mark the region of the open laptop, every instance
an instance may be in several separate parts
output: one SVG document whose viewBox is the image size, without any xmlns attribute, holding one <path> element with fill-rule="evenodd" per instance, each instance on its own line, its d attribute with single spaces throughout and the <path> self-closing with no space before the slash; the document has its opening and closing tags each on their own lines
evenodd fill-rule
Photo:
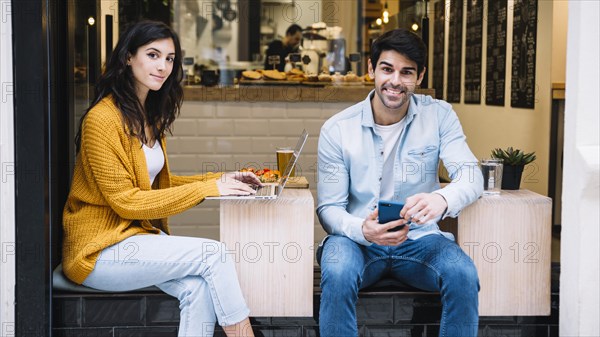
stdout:
<svg viewBox="0 0 600 337">
<path fill-rule="evenodd" d="M 282 174 L 282 176 L 278 183 L 265 183 L 262 187 L 257 187 L 256 194 L 252 195 L 237 196 L 233 195 L 213 197 L 207 197 L 206 200 L 239 200 L 256 199 L 261 200 L 276 199 L 282 192 L 290 176 L 290 174 L 295 167 L 298 159 L 307 139 L 308 135 L 307 131 L 304 129 L 293 151 L 293 154 L 289 161 L 285 171 Z"/>
</svg>

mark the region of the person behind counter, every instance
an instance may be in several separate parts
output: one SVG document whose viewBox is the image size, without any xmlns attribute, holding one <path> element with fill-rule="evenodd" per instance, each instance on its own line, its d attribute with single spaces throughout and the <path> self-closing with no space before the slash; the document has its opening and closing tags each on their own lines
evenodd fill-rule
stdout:
<svg viewBox="0 0 600 337">
<path fill-rule="evenodd" d="M 264 67 L 264 69 L 273 69 L 273 65 L 269 64 L 269 56 L 279 55 L 280 59 L 280 63 L 275 67 L 280 71 L 284 71 L 285 65 L 285 58 L 291 53 L 297 53 L 300 43 L 302 36 L 302 28 L 296 24 L 291 24 L 286 31 L 286 35 L 283 41 L 279 40 L 275 40 L 270 43 L 266 52 Z"/>
<path fill-rule="evenodd" d="M 183 98 L 182 83 L 182 53 L 178 37 L 169 27 L 160 22 L 142 21 L 131 26 L 121 37 L 103 74 L 97 83 L 95 99 L 80 121 L 79 131 L 76 137 L 77 155 L 71 189 L 63 213 L 64 242 L 63 251 L 63 272 L 70 280 L 91 288 L 107 291 L 129 291 L 154 285 L 180 301 L 180 317 L 179 336 L 213 336 L 216 322 L 222 325 L 227 336 L 254 336 L 248 317 L 249 310 L 244 300 L 234 265 L 223 244 L 214 240 L 169 235 L 167 217 L 194 207 L 208 196 L 231 195 L 247 195 L 255 192 L 245 183 L 261 185 L 256 175 L 244 173 L 213 173 L 191 176 L 177 176 L 170 173 L 167 159 L 165 137 L 178 114 Z"/>
</svg>

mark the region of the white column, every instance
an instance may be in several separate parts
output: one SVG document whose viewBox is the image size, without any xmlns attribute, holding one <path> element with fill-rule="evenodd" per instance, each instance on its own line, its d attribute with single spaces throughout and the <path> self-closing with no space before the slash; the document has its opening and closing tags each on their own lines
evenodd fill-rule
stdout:
<svg viewBox="0 0 600 337">
<path fill-rule="evenodd" d="M 571 0 L 569 4 L 568 13 L 566 94 L 562 215 L 560 301 L 560 336 L 600 336 L 599 283 L 599 249 L 598 244 L 600 221 L 599 159 L 600 151 L 598 132 L 600 106 L 599 101 L 599 38 L 600 1 Z"/>
<path fill-rule="evenodd" d="M 16 250 L 15 239 L 14 186 L 14 155 L 13 112 L 13 90 L 12 53 L 11 0 L 0 0 L 0 336 L 14 336 L 14 297 L 15 275 L 15 254 Z"/>
</svg>

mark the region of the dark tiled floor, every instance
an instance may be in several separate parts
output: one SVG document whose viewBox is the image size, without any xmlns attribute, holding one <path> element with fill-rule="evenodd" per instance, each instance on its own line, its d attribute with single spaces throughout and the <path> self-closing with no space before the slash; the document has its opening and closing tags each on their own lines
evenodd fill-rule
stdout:
<svg viewBox="0 0 600 337">
<path fill-rule="evenodd" d="M 82 337 L 177 336 L 179 313 L 177 300 L 163 293 L 129 293 L 125 294 L 54 294 L 54 315 L 53 330 L 55 336 Z M 438 294 L 426 293 L 406 288 L 386 287 L 366 290 L 361 293 L 357 308 L 358 322 L 361 336 L 370 337 L 386 337 L 415 336 L 426 337 L 438 335 L 441 306 Z M 559 265 L 553 265 L 552 302 L 551 316 L 530 316 L 480 317 L 479 336 L 551 337 L 558 336 L 558 285 Z M 256 336 L 271 337 L 318 337 L 318 306 L 320 295 L 317 272 L 313 317 L 297 318 L 265 317 L 252 318 Z M 215 336 L 224 336 L 223 332 L 218 328 Z"/>
</svg>

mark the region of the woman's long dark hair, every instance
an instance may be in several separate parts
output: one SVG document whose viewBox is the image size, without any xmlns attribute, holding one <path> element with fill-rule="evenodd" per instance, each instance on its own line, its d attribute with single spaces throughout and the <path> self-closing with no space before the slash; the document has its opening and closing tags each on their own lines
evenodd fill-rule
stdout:
<svg viewBox="0 0 600 337">
<path fill-rule="evenodd" d="M 142 143 L 147 143 L 145 124 L 152 126 L 153 139 L 159 140 L 167 130 L 171 133 L 171 126 L 179 113 L 183 97 L 181 82 L 183 76 L 181 47 L 178 37 L 174 31 L 162 22 L 148 21 L 141 21 L 130 26 L 121 36 L 103 73 L 95 85 L 95 98 L 80 120 L 78 133 L 75 138 L 77 152 L 80 152 L 82 125 L 86 115 L 96 104 L 109 95 L 113 97 L 122 114 L 124 121 L 131 135 L 139 138 Z M 136 94 L 136 83 L 131 68 L 127 64 L 129 57 L 135 55 L 139 47 L 164 38 L 172 38 L 175 48 L 175 55 L 172 72 L 158 91 L 149 91 L 145 102 L 140 102 Z"/>
</svg>

